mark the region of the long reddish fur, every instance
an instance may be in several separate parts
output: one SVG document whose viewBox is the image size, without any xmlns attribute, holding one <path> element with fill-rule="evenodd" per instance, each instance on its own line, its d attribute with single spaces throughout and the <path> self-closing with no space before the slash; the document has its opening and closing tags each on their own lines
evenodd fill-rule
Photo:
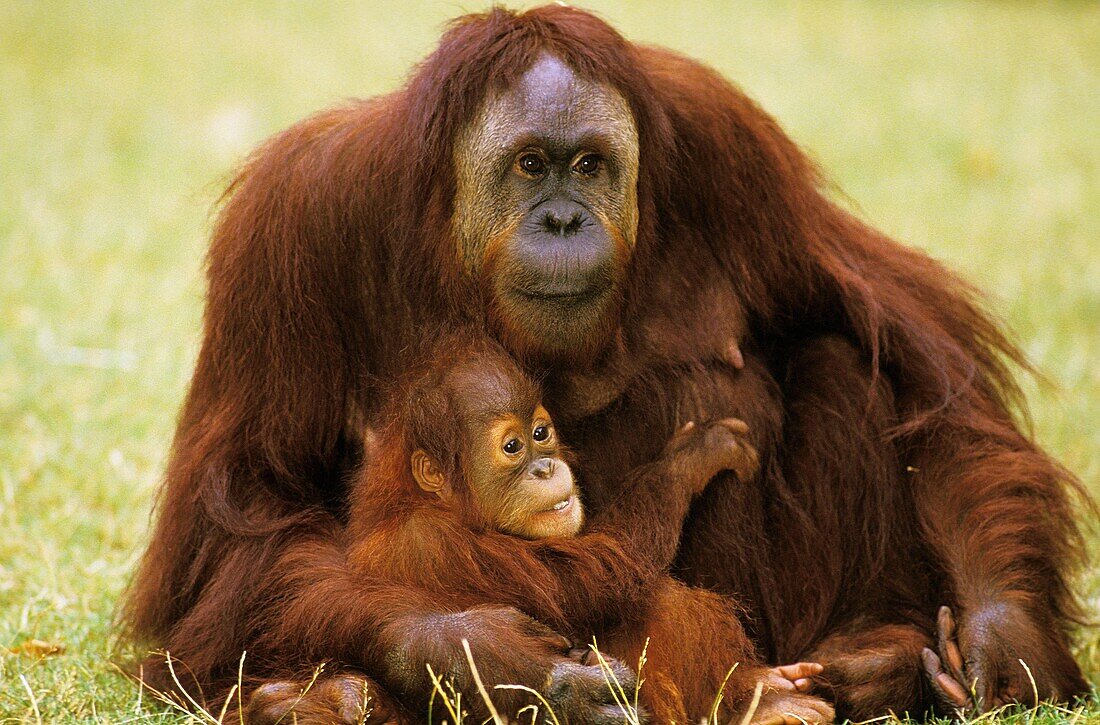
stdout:
<svg viewBox="0 0 1100 725">
<path fill-rule="evenodd" d="M 1074 478 L 1040 450 L 1014 420 L 1021 398 L 1011 370 L 1023 357 L 984 311 L 975 290 L 941 265 L 870 228 L 828 199 L 817 171 L 770 117 L 714 71 L 668 51 L 631 44 L 590 13 L 550 5 L 520 14 L 499 10 L 458 20 L 401 91 L 320 114 L 276 136 L 252 156 L 228 191 L 209 251 L 204 341 L 176 435 L 152 541 L 135 579 L 126 610 L 134 632 L 173 651 L 210 692 L 229 685 L 242 650 L 256 651 L 252 674 L 270 678 L 320 658 L 371 669 L 402 636 L 399 625 L 430 614 L 433 603 L 384 580 L 363 584 L 345 568 L 344 479 L 355 462 L 361 423 L 376 412 L 376 383 L 398 375 L 424 321 L 456 322 L 485 319 L 487 301 L 456 268 L 449 224 L 454 187 L 452 140 L 491 89 L 510 86 L 542 51 L 554 53 L 581 74 L 620 89 L 636 117 L 642 154 L 639 188 L 640 226 L 619 330 L 627 341 L 653 311 L 674 323 L 684 350 L 706 349 L 705 321 L 681 318 L 694 289 L 723 288 L 731 301 L 713 314 L 744 320 L 744 372 L 652 356 L 612 411 L 565 427 L 564 435 L 593 472 L 592 499 L 610 506 L 622 473 L 654 453 L 650 441 L 630 439 L 619 424 L 634 420 L 656 440 L 674 428 L 687 400 L 704 413 L 744 412 L 768 460 L 749 507 L 727 490 L 700 502 L 676 563 L 682 578 L 739 595 L 763 653 L 774 659 L 901 641 L 874 628 L 901 619 L 914 624 L 909 650 L 931 640 L 927 609 L 945 601 L 965 610 L 1001 597 L 1019 605 L 1040 625 L 1026 633 L 1063 694 L 1080 691 L 1084 683 L 1067 650 L 1067 628 L 1078 614 L 1069 581 L 1082 549 L 1074 514 Z M 518 634 L 503 634 L 494 676 L 531 681 L 541 676 L 514 654 L 531 644 Z M 869 708 L 919 704 L 921 685 L 910 676 L 890 701 L 881 691 L 849 695 Z M 652 291 L 671 278 L 677 291 L 653 300 Z M 870 587 L 898 594 L 859 601 Z"/>
</svg>

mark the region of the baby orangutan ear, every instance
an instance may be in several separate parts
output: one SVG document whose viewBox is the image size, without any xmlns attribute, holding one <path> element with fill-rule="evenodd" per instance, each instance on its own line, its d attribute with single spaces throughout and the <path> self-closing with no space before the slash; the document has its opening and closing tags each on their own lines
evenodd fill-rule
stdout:
<svg viewBox="0 0 1100 725">
<path fill-rule="evenodd" d="M 413 476 L 420 488 L 426 492 L 436 494 L 442 498 L 446 497 L 449 492 L 446 478 L 434 461 L 423 449 L 417 449 L 411 455 L 411 467 Z"/>
</svg>

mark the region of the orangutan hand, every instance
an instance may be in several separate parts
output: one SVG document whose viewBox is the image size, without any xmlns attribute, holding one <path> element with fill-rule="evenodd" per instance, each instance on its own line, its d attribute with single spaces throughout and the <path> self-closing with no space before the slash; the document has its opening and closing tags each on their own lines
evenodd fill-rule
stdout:
<svg viewBox="0 0 1100 725">
<path fill-rule="evenodd" d="M 1046 700 L 1062 700 L 1083 690 L 1085 684 L 1075 663 L 1070 659 L 1052 626 L 1039 624 L 1020 606 L 1005 602 L 995 602 L 966 611 L 958 622 L 953 611 L 945 605 L 939 609 L 937 624 L 937 652 L 926 648 L 922 654 L 925 669 L 938 703 L 942 708 L 970 713 L 986 712 L 1010 703 L 1032 706 Z"/>
</svg>

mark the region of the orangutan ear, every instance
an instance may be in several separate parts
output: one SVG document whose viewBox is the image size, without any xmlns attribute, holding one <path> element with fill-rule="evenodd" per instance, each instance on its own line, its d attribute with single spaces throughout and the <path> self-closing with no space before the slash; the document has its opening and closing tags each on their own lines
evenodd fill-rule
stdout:
<svg viewBox="0 0 1100 725">
<path fill-rule="evenodd" d="M 411 455 L 411 467 L 413 476 L 420 488 L 426 492 L 441 495 L 446 484 L 446 478 L 434 461 L 423 449 L 418 449 Z"/>
</svg>

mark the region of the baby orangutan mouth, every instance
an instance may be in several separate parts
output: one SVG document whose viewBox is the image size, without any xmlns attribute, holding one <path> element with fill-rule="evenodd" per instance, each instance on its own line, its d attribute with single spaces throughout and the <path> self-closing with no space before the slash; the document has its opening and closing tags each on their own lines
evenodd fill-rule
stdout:
<svg viewBox="0 0 1100 725">
<path fill-rule="evenodd" d="M 548 506 L 532 507 L 529 522 L 525 525 L 512 527 L 512 532 L 517 535 L 533 539 L 543 538 L 547 536 L 573 536 L 578 533 L 584 523 L 584 513 L 582 505 L 575 490 Z"/>
</svg>

